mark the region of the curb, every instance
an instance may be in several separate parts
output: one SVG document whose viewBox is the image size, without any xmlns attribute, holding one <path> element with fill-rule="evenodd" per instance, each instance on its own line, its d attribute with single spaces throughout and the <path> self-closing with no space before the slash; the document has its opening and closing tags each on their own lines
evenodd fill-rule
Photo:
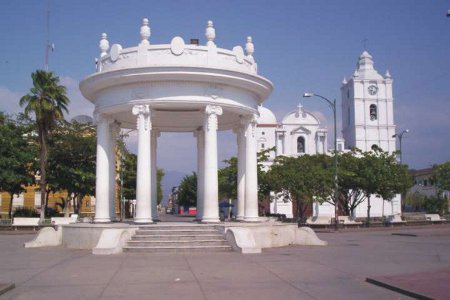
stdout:
<svg viewBox="0 0 450 300">
<path fill-rule="evenodd" d="M 385 288 L 399 293 L 416 299 L 423 300 L 434 300 L 434 298 L 429 297 L 425 295 L 410 291 L 387 283 L 382 281 L 371 278 L 366 278 L 366 282 Z"/>
<path fill-rule="evenodd" d="M 15 288 L 15 284 L 13 283 L 0 283 L 0 295 L 1 295 Z"/>
</svg>

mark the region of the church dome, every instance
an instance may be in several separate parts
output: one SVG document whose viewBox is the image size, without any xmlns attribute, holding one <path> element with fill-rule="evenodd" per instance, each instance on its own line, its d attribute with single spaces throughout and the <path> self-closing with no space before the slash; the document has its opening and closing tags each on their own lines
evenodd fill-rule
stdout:
<svg viewBox="0 0 450 300">
<path fill-rule="evenodd" d="M 272 111 L 262 106 L 258 106 L 259 117 L 257 119 L 257 123 L 260 124 L 266 124 L 276 125 L 277 123 L 276 117 L 275 116 Z"/>
</svg>

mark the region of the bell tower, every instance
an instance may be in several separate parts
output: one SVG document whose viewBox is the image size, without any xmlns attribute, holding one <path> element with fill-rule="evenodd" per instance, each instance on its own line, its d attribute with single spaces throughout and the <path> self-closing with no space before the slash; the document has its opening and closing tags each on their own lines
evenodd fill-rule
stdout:
<svg viewBox="0 0 450 300">
<path fill-rule="evenodd" d="M 393 107 L 392 79 L 388 70 L 383 78 L 374 68 L 372 57 L 366 50 L 359 57 L 356 70 L 348 81 L 344 78 L 341 88 L 342 102 L 342 131 L 345 142 L 345 146 L 348 150 L 353 147 L 359 148 L 363 151 L 370 151 L 376 146 L 380 147 L 383 151 L 387 151 L 391 153 L 396 150 L 395 138 L 391 136 L 395 135 L 395 129 Z"/>
</svg>

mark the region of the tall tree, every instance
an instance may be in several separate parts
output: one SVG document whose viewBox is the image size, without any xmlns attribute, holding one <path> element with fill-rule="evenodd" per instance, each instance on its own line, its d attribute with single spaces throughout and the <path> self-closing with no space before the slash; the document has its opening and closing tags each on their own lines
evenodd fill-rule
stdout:
<svg viewBox="0 0 450 300">
<path fill-rule="evenodd" d="M 50 189 L 54 191 L 67 191 L 67 198 L 63 202 L 69 204 L 73 194 L 74 204 L 74 211 L 78 213 L 85 195 L 94 195 L 95 180 L 96 176 L 95 172 L 96 156 L 96 130 L 94 125 L 90 123 L 85 124 L 75 121 L 69 122 L 61 120 L 58 127 L 54 131 L 50 140 L 52 150 L 49 156 L 49 169 L 48 176 Z M 68 213 L 68 205 L 65 205 L 65 212 Z"/>
<path fill-rule="evenodd" d="M 197 175 L 194 171 L 191 175 L 186 175 L 182 180 L 179 186 L 178 193 L 178 204 L 186 208 L 193 206 L 195 206 L 197 198 Z"/>
<path fill-rule="evenodd" d="M 14 195 L 18 195 L 24 191 L 23 185 L 31 183 L 32 179 L 32 169 L 34 154 L 32 147 L 28 140 L 29 134 L 29 127 L 25 126 L 17 122 L 0 112 L 0 191 L 6 191 L 10 196 L 10 202 L 8 214 L 9 218 L 11 218 L 12 210 L 12 204 Z"/>
<path fill-rule="evenodd" d="M 439 165 L 435 165 L 434 168 L 436 173 L 435 178 L 437 187 L 442 191 L 450 191 L 450 161 Z"/>
<path fill-rule="evenodd" d="M 163 198 L 162 181 L 163 178 L 165 174 L 163 169 L 159 169 L 158 167 L 157 172 L 157 203 L 158 205 L 162 203 L 161 202 Z"/>
<path fill-rule="evenodd" d="M 67 96 L 67 88 L 59 83 L 59 77 L 54 76 L 53 72 L 48 72 L 41 70 L 37 70 L 31 74 L 33 85 L 29 93 L 20 99 L 20 105 L 24 107 L 24 111 L 26 115 L 34 113 L 38 131 L 39 145 L 40 154 L 39 156 L 41 179 L 41 209 L 40 220 L 43 221 L 45 217 L 45 207 L 48 161 L 49 149 L 48 145 L 49 141 L 49 136 L 54 128 L 57 120 L 64 118 L 63 112 L 68 112 L 67 107 L 70 101 Z"/>
<path fill-rule="evenodd" d="M 375 148 L 373 151 L 363 152 L 360 160 L 359 169 L 357 175 L 359 179 L 358 182 L 359 188 L 364 194 L 367 200 L 367 224 L 370 225 L 370 212 L 371 206 L 370 199 L 372 195 L 377 195 L 385 200 L 390 201 L 397 194 L 405 192 L 412 185 L 412 181 L 407 169 L 407 165 L 398 164 L 395 155 L 383 151 L 379 148 Z"/>
<path fill-rule="evenodd" d="M 297 157 L 285 157 L 281 156 L 277 158 L 275 163 L 269 172 L 271 181 L 272 190 L 283 195 L 287 199 L 297 203 L 297 220 L 299 223 L 303 221 L 305 211 L 308 205 L 314 202 L 322 203 L 328 199 L 332 193 L 333 189 L 333 178 L 331 168 L 327 168 L 326 158 L 325 155 L 305 155 Z"/>
</svg>

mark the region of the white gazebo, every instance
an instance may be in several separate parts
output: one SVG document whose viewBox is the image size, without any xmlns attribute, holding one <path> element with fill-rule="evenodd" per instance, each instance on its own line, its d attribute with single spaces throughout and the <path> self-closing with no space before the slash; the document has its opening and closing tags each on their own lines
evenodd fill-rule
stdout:
<svg viewBox="0 0 450 300">
<path fill-rule="evenodd" d="M 251 222 L 258 221 L 257 184 L 257 149 L 255 130 L 258 107 L 270 94 L 273 88 L 272 83 L 257 74 L 257 65 L 253 57 L 254 47 L 251 36 L 246 38 L 245 50 L 239 45 L 230 50 L 218 48 L 215 43 L 215 31 L 212 21 L 208 21 L 205 34 L 207 42 L 204 47 L 193 40 L 189 45 L 180 37 L 174 37 L 169 44 L 152 45 L 149 40 L 151 33 L 148 20 L 144 18 L 140 31 L 141 41 L 136 47 L 124 48 L 118 44 L 109 45 L 106 33 L 102 34 L 100 42 L 100 57 L 97 62 L 96 72 L 82 81 L 80 87 L 82 94 L 95 105 L 95 118 L 97 125 L 97 154 L 95 223 L 111 222 L 114 217 L 115 149 L 116 136 L 121 128 L 138 129 L 138 142 L 136 223 L 151 223 L 157 218 L 156 203 L 156 170 L 157 140 L 161 132 L 192 132 L 197 139 L 198 161 L 198 218 L 203 222 L 219 222 L 217 164 L 217 130 L 232 130 L 237 134 L 238 156 L 238 192 L 237 215 L 238 220 Z"/>
</svg>

